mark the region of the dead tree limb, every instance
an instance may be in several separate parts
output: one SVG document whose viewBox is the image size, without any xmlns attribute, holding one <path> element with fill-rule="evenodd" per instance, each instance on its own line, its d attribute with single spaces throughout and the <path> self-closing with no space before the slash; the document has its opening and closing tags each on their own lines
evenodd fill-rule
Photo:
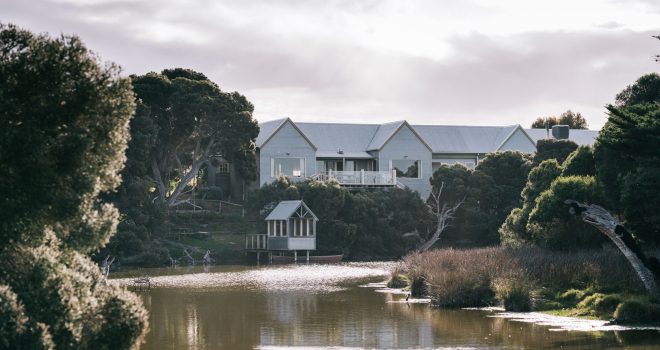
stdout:
<svg viewBox="0 0 660 350">
<path fill-rule="evenodd" d="M 420 251 L 425 251 L 432 247 L 441 237 L 441 235 L 446 228 L 450 226 L 451 221 L 454 217 L 456 212 L 465 200 L 465 197 L 457 203 L 452 205 L 446 203 L 442 203 L 441 198 L 444 186 L 444 182 L 442 182 L 440 188 L 431 192 L 431 199 L 430 197 L 431 204 L 427 204 L 427 209 L 434 218 L 435 230 L 432 236 L 425 242 L 420 245 L 418 249 Z"/>
<path fill-rule="evenodd" d="M 627 230 L 606 210 L 602 207 L 597 205 L 586 205 L 573 200 L 567 200 L 564 202 L 570 206 L 570 213 L 580 217 L 585 222 L 595 227 L 612 241 L 623 254 L 632 266 L 643 284 L 648 293 L 653 294 L 657 292 L 658 288 L 653 268 L 650 264 L 650 260 L 646 257 L 641 249 Z"/>
<path fill-rule="evenodd" d="M 210 250 L 207 250 L 203 258 L 203 264 L 205 265 L 209 265 L 213 263 L 213 259 L 211 258 L 211 254 Z"/>
<path fill-rule="evenodd" d="M 104 277 L 107 279 L 109 275 L 111 266 L 114 262 L 115 261 L 115 257 L 113 257 L 110 261 L 110 255 L 107 255 L 102 264 L 101 267 L 102 272 Z"/>
<path fill-rule="evenodd" d="M 191 264 L 191 265 L 195 265 L 195 260 L 192 256 L 188 251 L 189 250 L 185 249 L 183 250 L 184 256 L 182 256 L 188 258 Z"/>
</svg>

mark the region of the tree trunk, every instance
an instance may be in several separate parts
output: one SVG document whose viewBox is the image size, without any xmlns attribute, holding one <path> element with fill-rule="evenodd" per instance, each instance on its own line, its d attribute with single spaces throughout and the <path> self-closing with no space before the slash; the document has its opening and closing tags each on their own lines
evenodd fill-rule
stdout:
<svg viewBox="0 0 660 350">
<path fill-rule="evenodd" d="M 648 260 L 640 248 L 625 228 L 605 209 L 597 205 L 585 205 L 572 200 L 566 200 L 565 203 L 571 206 L 570 213 L 581 217 L 583 221 L 595 227 L 613 241 L 632 266 L 649 294 L 655 294 L 658 290 L 657 283 L 653 272 L 648 265 Z"/>
<path fill-rule="evenodd" d="M 190 170 L 184 175 L 178 184 L 174 191 L 167 200 L 168 206 L 170 207 L 175 206 L 183 202 L 182 201 L 178 201 L 178 197 L 183 191 L 189 182 L 193 180 L 197 175 L 201 166 L 207 159 L 199 159 L 201 160 L 194 161 L 192 165 Z"/>
<path fill-rule="evenodd" d="M 165 203 L 166 199 L 167 190 L 162 178 L 158 164 L 156 158 L 152 158 L 151 168 L 152 166 L 152 172 L 154 176 L 154 180 L 156 183 L 158 194 L 158 198 L 160 203 Z"/>
<path fill-rule="evenodd" d="M 435 217 L 436 228 L 434 234 L 425 242 L 420 245 L 418 249 L 420 251 L 425 251 L 431 248 L 441 237 L 442 232 L 450 225 L 450 221 L 454 218 L 454 215 L 459 207 L 461 206 L 465 199 L 465 198 L 453 206 L 448 205 L 444 202 L 441 206 L 441 197 L 444 186 L 444 182 L 442 182 L 440 188 L 436 191 L 431 191 L 431 198 L 433 201 L 432 205 L 427 204 L 427 208 L 431 214 Z"/>
</svg>

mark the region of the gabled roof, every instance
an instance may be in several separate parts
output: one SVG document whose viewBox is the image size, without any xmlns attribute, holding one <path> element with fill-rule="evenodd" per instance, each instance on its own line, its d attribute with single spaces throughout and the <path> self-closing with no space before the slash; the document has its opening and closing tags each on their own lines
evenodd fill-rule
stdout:
<svg viewBox="0 0 660 350">
<path fill-rule="evenodd" d="M 434 153 L 485 153 L 497 151 L 518 127 L 518 125 L 506 126 L 464 126 L 442 125 L 415 125 L 414 127 L 422 138 L 424 138 L 429 144 Z"/>
<path fill-rule="evenodd" d="M 288 122 L 300 133 L 315 150 L 317 158 L 373 158 L 369 151 L 380 150 L 405 124 L 432 153 L 486 153 L 498 151 L 519 128 L 534 146 L 539 137 L 518 125 L 500 126 L 467 126 L 445 125 L 411 125 L 406 121 L 399 121 L 382 124 L 311 123 L 304 122 L 294 123 L 290 118 L 285 118 L 266 122 L 260 124 L 261 131 L 257 139 L 257 146 L 262 147 Z M 576 132 L 584 130 L 571 130 L 571 138 L 580 137 Z M 585 136 L 584 141 L 589 144 L 594 143 Z M 537 129 L 542 131 L 545 136 L 545 130 Z"/>
<path fill-rule="evenodd" d="M 313 216 L 315 220 L 319 220 L 316 216 L 302 200 L 288 200 L 279 202 L 278 204 L 271 212 L 266 218 L 267 221 L 274 220 L 287 220 L 302 206 Z"/>
<path fill-rule="evenodd" d="M 279 119 L 262 123 L 259 124 L 260 130 L 259 134 L 256 140 L 256 145 L 260 148 L 264 146 L 285 124 L 289 123 L 309 144 L 312 148 L 317 149 L 316 145 L 312 142 L 309 139 L 298 127 L 290 118 L 282 118 L 284 119 Z"/>
<path fill-rule="evenodd" d="M 418 139 L 421 143 L 431 151 L 433 150 L 429 145 L 417 132 L 408 122 L 404 120 L 405 121 L 398 121 L 390 123 L 381 124 L 376 132 L 367 149 L 367 151 L 381 150 L 392 138 L 403 126 L 407 126 Z"/>
<path fill-rule="evenodd" d="M 510 132 L 506 138 L 499 144 L 496 151 L 499 151 L 514 134 L 519 130 L 530 142 L 535 148 L 536 144 L 536 141 L 530 137 L 530 135 L 519 125 L 515 125 L 514 129 Z"/>
<path fill-rule="evenodd" d="M 403 125 L 404 121 L 394 121 L 396 122 L 387 123 L 379 125 L 368 146 L 367 145 L 367 150 L 380 150 L 384 145 L 396 132 Z"/>
<path fill-rule="evenodd" d="M 592 145 L 595 143 L 599 130 L 570 129 L 568 139 L 574 142 L 579 145 Z M 529 136 L 533 139 L 535 143 L 541 139 L 553 139 L 552 130 L 546 131 L 546 129 L 524 129 Z"/>
<path fill-rule="evenodd" d="M 279 119 L 273 120 L 267 122 L 259 123 L 260 130 L 257 138 L 256 139 L 256 143 L 257 147 L 261 147 L 273 136 L 276 131 L 280 129 L 282 125 L 286 122 L 288 118 L 283 118 Z"/>
</svg>

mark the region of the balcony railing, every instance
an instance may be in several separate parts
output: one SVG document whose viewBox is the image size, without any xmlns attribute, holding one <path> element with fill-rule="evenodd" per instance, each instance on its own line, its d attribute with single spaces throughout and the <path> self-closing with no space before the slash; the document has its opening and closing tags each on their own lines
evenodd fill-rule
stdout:
<svg viewBox="0 0 660 350">
<path fill-rule="evenodd" d="M 324 173 L 317 174 L 311 177 L 314 179 L 320 181 L 337 180 L 341 185 L 354 186 L 396 186 L 397 184 L 396 171 L 366 171 L 362 170 L 358 171 L 333 171 L 331 170 Z"/>
<path fill-rule="evenodd" d="M 245 250 L 264 250 L 268 249 L 268 236 L 265 234 L 247 234 L 245 241 Z"/>
</svg>

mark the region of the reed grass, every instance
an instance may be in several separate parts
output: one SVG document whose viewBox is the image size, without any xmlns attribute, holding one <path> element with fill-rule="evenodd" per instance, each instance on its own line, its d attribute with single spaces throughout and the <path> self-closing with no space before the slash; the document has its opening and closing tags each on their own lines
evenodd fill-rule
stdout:
<svg viewBox="0 0 660 350">
<path fill-rule="evenodd" d="M 574 252 L 558 252 L 532 247 L 514 249 L 499 247 L 470 249 L 444 249 L 410 254 L 403 259 L 400 269 L 413 281 L 424 281 L 425 293 L 431 297 L 435 305 L 446 307 L 470 307 L 502 304 L 509 309 L 519 311 L 531 309 L 534 304 L 542 304 L 544 298 L 551 298 L 570 289 L 582 290 L 587 289 L 600 292 L 612 292 L 643 293 L 643 287 L 634 272 L 620 252 L 614 249 L 587 250 Z M 411 287 L 414 295 L 416 291 Z"/>
</svg>

